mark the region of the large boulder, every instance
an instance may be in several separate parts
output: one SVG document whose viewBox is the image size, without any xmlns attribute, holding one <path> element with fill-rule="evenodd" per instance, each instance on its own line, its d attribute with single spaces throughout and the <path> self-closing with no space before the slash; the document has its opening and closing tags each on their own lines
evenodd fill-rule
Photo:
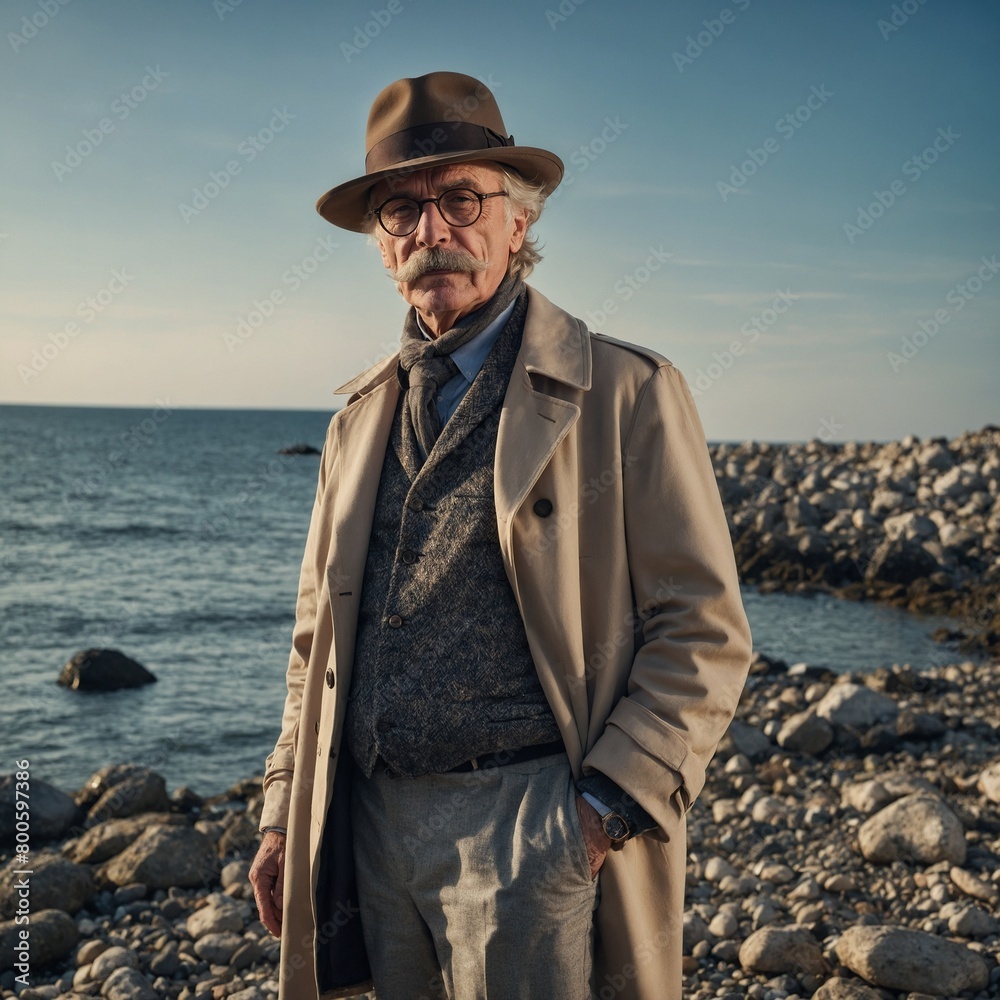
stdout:
<svg viewBox="0 0 1000 1000">
<path fill-rule="evenodd" d="M 858 832 L 859 847 L 866 860 L 876 863 L 890 863 L 897 860 L 913 860 L 927 865 L 946 860 L 953 865 L 963 865 L 966 855 L 966 838 L 961 822 L 940 798 L 917 792 L 899 799 L 882 809 L 863 823 Z"/>
<path fill-rule="evenodd" d="M 739 961 L 744 971 L 776 974 L 780 973 L 818 975 L 828 972 L 828 968 L 819 943 L 807 929 L 798 927 L 776 927 L 769 925 L 753 932 L 743 942 L 739 950 Z"/>
<path fill-rule="evenodd" d="M 67 957 L 80 939 L 75 921 L 62 910 L 48 909 L 37 910 L 33 909 L 30 926 L 29 951 L 17 952 L 16 947 L 23 942 L 22 933 L 25 928 L 12 920 L 0 923 L 0 973 L 12 969 L 20 974 L 21 957 L 27 958 L 25 973 L 34 973 Z"/>
<path fill-rule="evenodd" d="M 156 682 L 157 678 L 141 664 L 116 650 L 95 648 L 76 652 L 64 666 L 57 680 L 58 684 L 73 690 L 105 692 L 137 687 Z"/>
<path fill-rule="evenodd" d="M 834 730 L 828 721 L 818 716 L 814 707 L 794 714 L 785 721 L 776 737 L 778 745 L 784 749 L 810 755 L 819 755 L 829 747 L 834 738 Z"/>
<path fill-rule="evenodd" d="M 86 825 L 92 827 L 108 819 L 127 817 L 152 812 L 169 811 L 170 803 L 163 777 L 149 768 L 133 764 L 109 765 L 96 773 L 77 794 L 77 801 L 88 813 Z"/>
<path fill-rule="evenodd" d="M 194 887 L 211 884 L 216 880 L 219 866 L 213 843 L 208 837 L 189 827 L 153 826 L 146 829 L 139 839 L 105 865 L 101 870 L 104 876 L 119 887 L 140 882 L 152 890 L 179 887 Z"/>
<path fill-rule="evenodd" d="M 153 825 L 167 825 L 178 826 L 189 825 L 186 817 L 170 813 L 146 813 L 139 816 L 106 820 L 88 830 L 77 839 L 67 843 L 63 849 L 70 859 L 81 864 L 98 864 L 122 852 L 141 835 L 146 828 Z"/>
<path fill-rule="evenodd" d="M 893 990 L 952 997 L 964 991 L 985 990 L 990 982 L 987 963 L 973 951 L 956 942 L 920 931 L 894 926 L 856 926 L 848 929 L 836 943 L 836 954 L 842 964 L 873 985 Z"/>
<path fill-rule="evenodd" d="M 833 685 L 816 706 L 816 715 L 836 727 L 862 732 L 882 722 L 894 720 L 898 712 L 898 706 L 894 700 L 863 685 L 846 682 Z"/>
<path fill-rule="evenodd" d="M 92 876 L 89 867 L 77 864 L 57 854 L 41 853 L 32 858 L 29 866 L 31 874 L 26 876 L 18 874 L 24 867 L 16 858 L 7 864 L 0 873 L 0 917 L 6 919 L 11 917 L 17 912 L 20 899 L 21 883 L 27 882 L 31 910 L 57 909 L 73 915 L 89 902 L 95 891 Z"/>
<path fill-rule="evenodd" d="M 32 843 L 58 839 L 79 819 L 80 811 L 71 797 L 52 785 L 32 776 L 29 789 L 30 819 L 30 837 Z M 15 810 L 17 790 L 17 780 L 14 774 L 0 775 L 0 848 L 15 844 Z"/>
</svg>

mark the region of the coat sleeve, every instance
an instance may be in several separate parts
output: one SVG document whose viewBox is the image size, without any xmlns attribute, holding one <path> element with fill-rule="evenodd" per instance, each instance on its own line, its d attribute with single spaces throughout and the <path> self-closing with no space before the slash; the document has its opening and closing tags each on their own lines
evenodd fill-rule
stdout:
<svg viewBox="0 0 1000 1000">
<path fill-rule="evenodd" d="M 613 780 L 658 822 L 663 835 L 689 807 L 704 785 L 706 767 L 735 712 L 750 663 L 751 638 L 740 595 L 732 544 L 702 427 L 684 377 L 672 366 L 664 363 L 649 378 L 638 401 L 625 449 L 624 506 L 627 557 L 640 636 L 623 695 L 610 713 L 604 731 L 584 760 L 584 770 L 597 770 Z"/>
<path fill-rule="evenodd" d="M 286 674 L 287 693 L 283 711 L 281 731 L 273 751 L 266 759 L 263 782 L 264 802 L 259 827 L 261 831 L 272 826 L 288 828 L 292 783 L 299 732 L 303 691 L 313 640 L 317 609 L 322 587 L 322 577 L 317 567 L 317 554 L 322 548 L 324 507 L 323 503 L 331 454 L 331 435 L 329 431 L 320 462 L 317 488 L 301 567 L 292 642 Z"/>
</svg>

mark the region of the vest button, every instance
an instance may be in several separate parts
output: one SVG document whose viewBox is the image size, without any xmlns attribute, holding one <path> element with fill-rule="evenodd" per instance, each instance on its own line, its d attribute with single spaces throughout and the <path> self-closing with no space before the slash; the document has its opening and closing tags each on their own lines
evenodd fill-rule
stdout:
<svg viewBox="0 0 1000 1000">
<path fill-rule="evenodd" d="M 335 675 L 332 668 L 328 668 L 325 674 L 325 681 L 327 686 L 332 689 L 335 685 Z"/>
<path fill-rule="evenodd" d="M 402 562 L 408 565 L 412 565 L 416 563 L 419 557 L 417 553 L 410 550 L 405 550 L 401 555 Z"/>
<path fill-rule="evenodd" d="M 553 509 L 553 505 L 551 501 L 543 498 L 536 501 L 533 506 L 533 510 L 536 515 L 543 518 L 548 517 L 551 513 Z"/>
<path fill-rule="evenodd" d="M 392 723 L 386 719 L 382 719 L 377 723 L 377 727 L 378 732 L 384 734 L 389 732 L 392 727 Z"/>
<path fill-rule="evenodd" d="M 408 501 L 407 505 L 410 510 L 419 512 L 424 510 L 425 506 L 423 501 L 420 497 L 413 497 Z"/>
<path fill-rule="evenodd" d="M 403 619 L 397 613 L 389 617 L 388 622 L 389 626 L 393 628 L 400 628 L 403 624 Z"/>
</svg>

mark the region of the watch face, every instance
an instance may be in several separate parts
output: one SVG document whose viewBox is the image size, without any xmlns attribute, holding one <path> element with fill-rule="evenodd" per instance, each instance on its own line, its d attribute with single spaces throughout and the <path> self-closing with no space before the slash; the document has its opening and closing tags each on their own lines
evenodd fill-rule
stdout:
<svg viewBox="0 0 1000 1000">
<path fill-rule="evenodd" d="M 602 820 L 602 826 L 606 835 L 614 842 L 619 842 L 624 840 L 628 837 L 629 831 L 629 827 L 622 817 L 614 813 L 610 813 Z"/>
</svg>

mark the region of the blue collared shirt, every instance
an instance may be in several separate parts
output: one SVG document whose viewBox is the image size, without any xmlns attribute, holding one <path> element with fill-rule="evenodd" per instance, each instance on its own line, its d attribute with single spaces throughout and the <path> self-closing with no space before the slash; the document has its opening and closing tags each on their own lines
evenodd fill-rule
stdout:
<svg viewBox="0 0 1000 1000">
<path fill-rule="evenodd" d="M 494 321 L 471 340 L 454 350 L 450 356 L 460 370 L 443 387 L 436 400 L 442 428 L 454 413 L 481 369 L 485 360 L 511 315 L 517 300 L 514 301 Z M 420 329 L 428 340 L 432 339 L 423 324 L 418 318 Z"/>
</svg>

